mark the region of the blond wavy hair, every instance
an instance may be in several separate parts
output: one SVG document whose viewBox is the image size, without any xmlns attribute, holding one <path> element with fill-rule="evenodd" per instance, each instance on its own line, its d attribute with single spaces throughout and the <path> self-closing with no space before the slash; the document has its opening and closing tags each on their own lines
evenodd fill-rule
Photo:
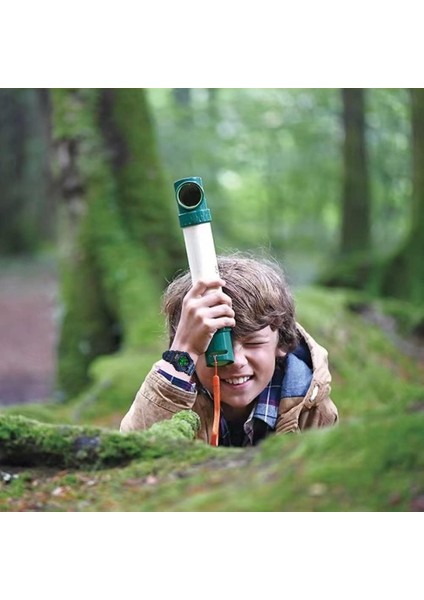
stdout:
<svg viewBox="0 0 424 600">
<path fill-rule="evenodd" d="M 233 331 L 233 335 L 236 339 L 240 339 L 252 333 L 268 326 L 279 332 L 279 341 L 278 346 L 286 352 L 293 350 L 298 342 L 298 337 L 295 318 L 295 309 L 294 300 L 282 269 L 274 259 L 254 257 L 240 253 L 217 257 L 220 276 L 227 282 L 223 290 L 232 300 L 232 306 L 235 313 L 236 325 Z M 163 296 L 162 309 L 165 316 L 171 346 L 180 319 L 182 307 L 182 300 L 192 285 L 190 272 L 186 271 L 175 278 L 166 289 Z"/>
</svg>

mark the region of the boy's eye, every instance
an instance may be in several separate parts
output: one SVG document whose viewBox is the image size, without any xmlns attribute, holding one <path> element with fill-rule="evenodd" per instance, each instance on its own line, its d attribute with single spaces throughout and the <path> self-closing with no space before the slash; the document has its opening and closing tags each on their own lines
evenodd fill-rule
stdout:
<svg viewBox="0 0 424 600">
<path fill-rule="evenodd" d="M 247 347 L 258 346 L 262 345 L 266 343 L 266 340 L 252 340 L 245 342 L 243 345 Z"/>
</svg>

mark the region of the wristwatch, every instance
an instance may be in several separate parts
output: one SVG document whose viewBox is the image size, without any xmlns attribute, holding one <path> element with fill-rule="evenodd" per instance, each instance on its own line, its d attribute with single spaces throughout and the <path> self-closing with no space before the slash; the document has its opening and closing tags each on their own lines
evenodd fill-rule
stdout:
<svg viewBox="0 0 424 600">
<path fill-rule="evenodd" d="M 195 365 L 191 357 L 187 352 L 182 351 L 170 350 L 166 350 L 162 355 L 163 360 L 171 364 L 177 371 L 186 373 L 190 376 L 194 373 L 195 369 Z"/>
</svg>

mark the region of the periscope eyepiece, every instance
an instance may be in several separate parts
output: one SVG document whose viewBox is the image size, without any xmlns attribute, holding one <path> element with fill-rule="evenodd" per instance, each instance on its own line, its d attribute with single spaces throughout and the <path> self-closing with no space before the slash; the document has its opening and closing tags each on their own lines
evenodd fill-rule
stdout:
<svg viewBox="0 0 424 600">
<path fill-rule="evenodd" d="M 196 208 L 202 201 L 204 195 L 203 190 L 197 183 L 192 182 L 188 182 L 182 184 L 177 190 L 177 200 L 180 205 L 184 208 L 188 210 Z"/>
</svg>

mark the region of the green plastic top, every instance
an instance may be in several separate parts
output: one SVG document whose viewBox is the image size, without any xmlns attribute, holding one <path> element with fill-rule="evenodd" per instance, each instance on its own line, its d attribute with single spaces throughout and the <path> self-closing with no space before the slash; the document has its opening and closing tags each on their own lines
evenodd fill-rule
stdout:
<svg viewBox="0 0 424 600">
<path fill-rule="evenodd" d="M 234 357 L 231 333 L 231 328 L 225 327 L 215 333 L 205 354 L 207 367 L 214 367 L 216 361 L 218 366 L 223 366 L 234 362 Z"/>
</svg>

